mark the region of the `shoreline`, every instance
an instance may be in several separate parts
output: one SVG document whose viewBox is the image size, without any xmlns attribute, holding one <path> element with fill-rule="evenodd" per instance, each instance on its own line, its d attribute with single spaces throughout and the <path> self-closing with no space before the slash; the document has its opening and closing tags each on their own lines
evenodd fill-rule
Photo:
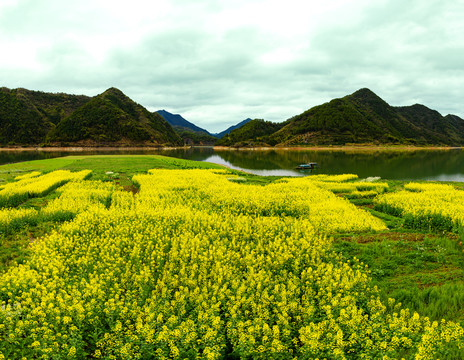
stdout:
<svg viewBox="0 0 464 360">
<path fill-rule="evenodd" d="M 36 147 L 32 146 L 26 147 L 0 147 L 0 152 L 21 152 L 23 151 L 52 152 L 56 151 L 73 152 L 118 151 L 152 151 L 175 150 L 197 148 L 210 148 L 221 151 L 431 151 L 438 150 L 442 151 L 449 150 L 462 150 L 464 147 L 438 146 L 383 145 L 355 145 L 329 146 L 300 146 L 278 147 L 267 147 L 263 146 L 249 147 L 208 146 L 193 146 L 171 147 L 130 146 L 126 147 L 108 146 L 81 146 L 59 147 Z"/>
<path fill-rule="evenodd" d="M 0 152 L 10 152 L 33 151 L 53 152 L 56 151 L 81 152 L 90 151 L 135 151 L 140 150 L 144 151 L 167 150 L 189 149 L 191 147 L 150 147 L 146 146 L 140 147 L 116 147 L 106 146 L 96 147 L 98 146 L 91 147 L 75 146 L 70 147 L 8 147 L 0 148 Z"/>
<path fill-rule="evenodd" d="M 387 145 L 345 145 L 343 146 L 302 146 L 280 147 L 236 147 L 214 146 L 214 150 L 225 151 L 246 151 L 244 150 L 253 151 L 305 151 L 422 151 L 431 151 L 438 150 L 442 151 L 453 150 L 462 150 L 464 147 L 436 146 L 427 146 Z"/>
</svg>

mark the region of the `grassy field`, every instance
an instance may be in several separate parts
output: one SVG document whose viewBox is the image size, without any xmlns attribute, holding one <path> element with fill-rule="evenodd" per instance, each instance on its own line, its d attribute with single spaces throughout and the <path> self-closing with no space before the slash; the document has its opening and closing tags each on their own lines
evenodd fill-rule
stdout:
<svg viewBox="0 0 464 360">
<path fill-rule="evenodd" d="M 274 249 L 273 240 L 280 244 L 277 253 L 285 253 L 288 244 L 284 238 L 293 239 L 291 229 L 298 233 L 307 226 L 314 242 L 328 243 L 330 248 L 322 250 L 324 260 L 318 267 L 327 262 L 341 267 L 356 264 L 366 275 L 365 294 L 353 293 L 365 299 L 355 303 L 364 311 L 369 307 L 369 296 L 377 296 L 382 304 L 388 304 L 386 318 L 395 311 L 407 308 L 435 321 L 446 319 L 464 325 L 464 242 L 460 219 L 447 210 L 440 213 L 409 213 L 401 208 L 392 209 L 388 202 L 391 196 L 399 196 L 407 206 L 408 196 L 420 196 L 421 191 L 452 191 L 453 196 L 460 196 L 463 184 L 451 184 L 451 188 L 428 189 L 419 184 L 408 192 L 404 182 L 396 181 L 361 183 L 355 176 L 335 177 L 313 176 L 310 181 L 303 179 L 284 179 L 276 177 L 262 177 L 224 169 L 220 165 L 156 156 L 76 156 L 27 162 L 0 166 L 0 194 L 5 184 L 22 181 L 14 178 L 36 171 L 43 174 L 58 170 L 67 170 L 75 173 L 85 170 L 92 170 L 89 180 L 101 188 L 98 193 L 92 193 L 91 198 L 102 196 L 111 200 L 98 200 L 108 209 L 122 205 L 121 215 L 132 205 L 133 194 L 137 194 L 138 206 L 149 206 L 151 211 L 158 211 L 156 205 L 166 213 L 175 210 L 178 214 L 186 211 L 186 220 L 195 215 L 199 222 L 215 234 L 228 231 L 234 239 L 249 235 L 249 227 L 272 218 L 274 223 L 266 223 L 273 236 L 256 228 L 257 240 L 262 245 L 259 236 L 269 237 L 268 249 L 255 248 L 253 252 L 263 251 L 263 262 Z M 67 190 L 73 197 L 80 189 L 68 184 L 37 196 L 31 196 L 19 202 L 13 209 L 36 212 L 25 221 L 19 221 L 3 228 L 0 252 L 0 270 L 6 280 L 19 264 L 37 263 L 36 245 L 52 234 L 73 234 L 81 230 L 71 230 L 71 226 L 88 221 L 77 214 L 86 210 L 48 215 L 44 209 L 64 198 Z M 336 342 L 323 351 L 321 344 L 318 351 L 306 344 L 304 328 L 298 330 L 288 342 L 281 333 L 279 347 L 263 340 L 256 349 L 251 345 L 256 339 L 256 323 L 246 331 L 240 323 L 230 322 L 221 309 L 218 314 L 233 327 L 240 329 L 239 333 L 228 332 L 223 340 L 211 347 L 211 358 L 292 358 L 289 351 L 301 351 L 299 356 L 337 358 L 357 358 L 355 353 L 350 355 L 348 338 L 344 347 Z M 423 328 L 408 321 L 406 327 L 411 326 L 419 332 L 410 337 L 415 345 L 395 345 L 395 335 L 389 339 L 384 352 L 368 352 L 361 344 L 368 340 L 359 340 L 359 353 L 365 351 L 372 358 L 385 354 L 395 357 L 414 358 L 419 352 L 428 353 L 422 348 L 427 325 Z M 81 339 L 86 345 L 68 358 L 82 358 L 95 356 L 102 351 L 102 358 L 117 358 L 127 350 L 114 339 L 109 352 L 109 337 L 106 341 L 98 340 Z M 436 345 L 432 358 L 439 354 L 442 359 L 461 358 L 462 354 L 452 341 L 446 340 L 446 346 Z M 285 272 L 297 272 L 299 259 L 292 259 L 286 266 L 275 259 L 274 266 Z M 168 170 L 210 170 L 214 172 L 200 173 L 204 179 L 197 184 L 198 177 L 188 178 L 190 172 L 164 173 Z M 211 345 L 204 345 L 203 350 L 189 347 L 182 356 L 196 358 Z M 157 357 L 176 358 L 176 352 L 160 346 Z M 226 231 L 219 225 L 225 218 L 236 224 Z M 144 358 L 141 344 L 137 350 L 132 349 L 135 358 Z M 255 339 L 249 343 L 240 337 L 241 330 Z M 253 319 L 253 310 L 243 310 L 244 319 Z M 124 337 L 140 336 L 139 328 L 131 330 Z M 117 323 L 105 324 L 112 337 Z M 335 349 L 344 349 L 346 357 L 332 355 Z M 281 275 L 271 269 L 259 270 L 259 261 L 257 271 L 269 271 L 278 279 Z M 236 236 L 231 228 L 242 229 L 244 235 Z M 328 346 L 326 337 L 333 329 L 317 341 Z M 318 200 L 316 189 L 328 197 Z M 348 327 L 340 325 L 339 330 L 349 334 Z M 340 291 L 336 285 L 327 297 Z M 443 208 L 449 209 L 453 204 L 451 199 Z M 193 238 L 201 234 L 189 229 Z M 415 216 L 422 218 L 420 222 L 410 221 Z M 247 225 L 243 223 L 247 218 L 255 221 Z M 136 320 L 120 315 L 130 323 Z M 212 242 L 214 250 L 221 245 L 206 239 Z M 102 228 L 108 220 L 103 215 Z M 324 270 L 319 276 L 323 278 L 328 271 Z M 306 199 L 308 192 L 312 193 L 312 199 Z M 190 226 L 195 229 L 199 224 L 194 222 Z M 368 341 L 377 341 L 373 334 Z M 261 313 L 255 313 L 256 320 L 261 317 Z M 243 270 L 231 269 L 231 274 Z M 325 319 L 325 315 L 319 314 L 317 318 Z M 396 308 L 392 304 L 391 298 L 395 299 Z M 138 220 L 127 215 L 136 224 Z M 275 320 L 277 325 L 283 327 L 279 320 Z M 177 174 L 175 178 L 169 178 L 170 174 Z M 76 218 L 68 225 L 63 223 Z M 77 185 L 88 180 L 78 180 Z M 231 251 L 243 251 L 230 247 Z M 10 297 L 4 294 L 4 302 Z M 262 349 L 263 357 L 257 355 Z M 204 255 L 198 252 L 199 260 Z M 431 204 L 438 209 L 441 205 Z M 427 192 L 423 198 L 430 198 Z M 211 249 L 204 254 L 211 254 Z"/>
<path fill-rule="evenodd" d="M 386 220 L 389 230 L 385 232 L 358 234 L 340 234 L 335 236 L 333 248 L 347 259 L 358 258 L 369 267 L 372 283 L 378 287 L 383 299 L 393 298 L 407 307 L 434 320 L 439 320 L 443 318 L 451 319 L 463 323 L 464 319 L 464 247 L 461 236 L 457 234 L 404 228 L 402 219 L 373 211 L 374 215 Z"/>
<path fill-rule="evenodd" d="M 24 172 L 31 171 L 38 171 L 47 172 L 59 169 L 65 169 L 74 171 L 87 169 L 91 169 L 98 178 L 105 178 L 106 172 L 122 173 L 130 176 L 139 173 L 146 173 L 147 170 L 154 168 L 167 168 L 172 169 L 193 168 L 222 168 L 216 164 L 201 162 L 194 162 L 161 156 L 141 155 L 104 155 L 102 156 L 70 156 L 58 158 L 30 161 L 0 166 L 0 177 L 7 181 Z"/>
</svg>

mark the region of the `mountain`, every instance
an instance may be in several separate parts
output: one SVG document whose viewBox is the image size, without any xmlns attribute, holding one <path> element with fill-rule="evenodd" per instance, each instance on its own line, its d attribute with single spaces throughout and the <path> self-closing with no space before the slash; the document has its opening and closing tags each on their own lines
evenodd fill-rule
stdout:
<svg viewBox="0 0 464 360">
<path fill-rule="evenodd" d="M 314 107 L 290 120 L 283 128 L 269 137 L 270 144 L 334 144 L 341 145 L 349 143 L 394 144 L 437 145 L 464 145 L 464 133 L 459 125 L 454 125 L 440 114 L 421 105 L 414 105 L 410 107 L 392 107 L 370 90 L 364 88 L 342 98 L 333 100 L 322 105 Z"/>
<path fill-rule="evenodd" d="M 364 88 L 342 98 L 335 99 L 327 103 L 312 108 L 280 124 L 281 128 L 267 136 L 255 137 L 250 138 L 246 132 L 240 137 L 235 137 L 236 143 L 259 141 L 274 146 L 312 145 L 381 144 L 441 145 L 452 146 L 464 146 L 464 121 L 457 116 L 451 115 L 444 117 L 437 112 L 419 104 L 406 107 L 394 107 L 390 105 L 370 90 Z M 232 132 L 230 136 L 235 136 Z"/>
<path fill-rule="evenodd" d="M 116 88 L 110 88 L 103 93 L 94 97 L 85 104 L 77 109 L 69 116 L 63 119 L 48 136 L 49 142 L 63 142 L 70 143 L 83 142 L 101 144 L 134 145 L 138 144 L 151 145 L 182 145 L 181 139 L 160 115 L 152 113 L 132 100 Z"/>
<path fill-rule="evenodd" d="M 445 118 L 447 122 L 448 121 L 450 125 L 458 129 L 462 129 L 464 121 L 464 119 L 463 119 L 456 115 L 450 114 L 449 114 L 444 117 Z"/>
<path fill-rule="evenodd" d="M 81 95 L 55 94 L 29 90 L 20 88 L 16 89 L 9 89 L 4 87 L 0 89 L 0 145 L 33 144 L 35 145 L 43 143 L 47 134 L 64 118 L 69 115 L 79 107 L 83 105 L 90 100 L 90 97 Z"/>
<path fill-rule="evenodd" d="M 281 129 L 284 124 L 282 123 L 276 123 L 265 121 L 262 119 L 255 119 L 246 122 L 245 124 L 225 135 L 216 143 L 216 145 L 227 146 L 235 146 L 266 145 L 266 137 Z"/>
<path fill-rule="evenodd" d="M 231 126 L 225 130 L 219 133 L 211 134 L 214 136 L 220 139 L 221 138 L 234 130 L 238 129 L 250 121 L 252 120 L 249 118 L 246 119 L 233 126 Z"/>
<path fill-rule="evenodd" d="M 361 89 L 351 95 L 314 107 L 291 119 L 288 124 L 270 137 L 270 144 L 333 144 L 358 143 L 368 143 L 375 141 L 382 143 L 392 143 L 399 142 L 405 136 L 401 135 L 411 128 L 411 124 L 407 123 L 383 100 L 368 89 Z M 412 138 L 416 135 L 414 130 L 414 135 L 406 137 Z"/>
<path fill-rule="evenodd" d="M 14 89 L 0 88 L 0 145 L 106 145 L 110 146 L 127 145 L 167 145 L 174 146 L 181 145 L 182 141 L 172 128 L 160 115 L 151 113 L 146 109 L 133 101 L 117 89 L 111 88 L 101 94 L 94 97 L 89 97 L 81 95 L 57 94 L 47 93 L 22 89 Z"/>
<path fill-rule="evenodd" d="M 175 130 L 178 130 L 178 134 L 181 131 L 190 131 L 200 133 L 204 133 L 220 139 L 224 136 L 228 134 L 232 131 L 241 127 L 247 123 L 252 120 L 249 118 L 244 120 L 235 125 L 231 126 L 225 130 L 221 132 L 217 133 L 211 133 L 204 129 L 199 127 L 183 118 L 180 114 L 173 114 L 167 111 L 163 110 L 158 110 L 157 113 L 161 115 Z"/>
<path fill-rule="evenodd" d="M 153 114 L 117 89 L 111 88 L 99 95 L 93 97 L 17 89 L 0 88 L 0 146 L 29 145 L 52 145 L 65 146 L 69 145 L 112 146 L 140 145 L 155 146 L 178 146 L 184 143 L 210 145 L 215 143 L 226 146 L 257 146 L 261 145 L 280 146 L 310 145 L 385 144 L 464 146 L 464 120 L 454 114 L 443 116 L 438 112 L 420 104 L 396 107 L 390 105 L 370 90 L 365 88 L 343 97 L 312 108 L 279 124 L 257 119 L 247 119 L 215 135 L 189 122 L 179 115 L 171 114 L 163 110 Z"/>
<path fill-rule="evenodd" d="M 203 129 L 188 121 L 178 114 L 173 114 L 167 111 L 163 110 L 159 110 L 155 112 L 160 115 L 172 126 L 174 130 L 183 140 L 184 144 L 195 145 L 214 145 L 217 140 L 217 138 L 210 134 L 207 130 Z"/>
<path fill-rule="evenodd" d="M 188 121 L 179 114 L 173 114 L 165 110 L 159 110 L 155 112 L 160 114 L 174 129 L 179 136 L 183 139 L 185 143 L 203 145 L 213 145 L 220 139 L 234 130 L 240 128 L 251 120 L 249 118 L 219 133 L 215 133 L 213 134 L 204 129 L 199 127 Z"/>
<path fill-rule="evenodd" d="M 207 130 L 203 129 L 188 121 L 178 114 L 173 114 L 167 111 L 163 110 L 159 110 L 155 112 L 160 115 L 174 128 L 196 132 L 210 134 Z"/>
<path fill-rule="evenodd" d="M 464 120 L 454 115 L 448 115 L 444 117 L 438 112 L 420 104 L 415 104 L 411 106 L 399 107 L 394 108 L 402 115 L 415 125 L 428 130 L 430 139 L 433 143 L 441 144 L 440 143 L 453 145 L 462 144 L 462 140 L 464 132 Z"/>
</svg>

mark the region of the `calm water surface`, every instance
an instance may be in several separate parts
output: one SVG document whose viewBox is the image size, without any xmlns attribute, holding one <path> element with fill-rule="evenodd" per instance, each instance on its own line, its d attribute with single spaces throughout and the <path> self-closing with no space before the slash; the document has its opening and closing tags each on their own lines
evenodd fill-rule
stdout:
<svg viewBox="0 0 464 360">
<path fill-rule="evenodd" d="M 441 150 L 427 151 L 423 150 L 411 151 L 375 151 L 369 152 L 339 151 L 283 150 L 270 150 L 266 151 L 246 150 L 237 151 L 217 150 L 210 148 L 194 148 L 188 149 L 153 151 L 155 150 L 80 152 L 46 152 L 36 151 L 8 152 L 0 151 L 0 164 L 72 155 L 95 154 L 159 154 L 186 159 L 212 162 L 225 165 L 231 168 L 250 172 L 260 175 L 291 176 L 309 176 L 313 174 L 333 174 L 352 173 L 356 174 L 361 178 L 377 176 L 386 179 L 411 180 L 464 181 L 464 150 Z M 295 169 L 296 165 L 310 162 L 317 162 L 317 169 L 313 171 L 299 171 Z"/>
</svg>

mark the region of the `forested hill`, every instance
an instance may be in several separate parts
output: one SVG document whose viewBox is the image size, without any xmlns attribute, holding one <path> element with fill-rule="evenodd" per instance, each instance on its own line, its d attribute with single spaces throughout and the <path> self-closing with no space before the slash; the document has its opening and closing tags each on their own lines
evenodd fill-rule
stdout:
<svg viewBox="0 0 464 360">
<path fill-rule="evenodd" d="M 89 141 L 101 144 L 111 143 L 115 144 L 178 145 L 182 144 L 180 137 L 176 134 L 172 128 L 160 115 L 152 113 L 126 96 L 119 89 L 111 88 L 90 100 L 67 117 L 63 119 L 49 135 L 49 142 L 70 142 Z"/>
<path fill-rule="evenodd" d="M 20 88 L 11 90 L 7 88 L 0 88 L 0 145 L 28 144 L 40 144 L 44 142 L 47 135 L 61 120 L 68 116 L 78 108 L 87 102 L 92 98 L 82 95 L 54 94 L 28 90 Z"/>
<path fill-rule="evenodd" d="M 221 132 L 213 134 L 213 136 L 214 136 L 220 139 L 227 135 L 231 132 L 237 129 L 239 129 L 246 124 L 252 120 L 253 119 L 248 118 L 244 120 L 243 120 L 237 124 L 232 126 Z"/>
<path fill-rule="evenodd" d="M 6 146 L 11 145 L 99 145 L 132 145 L 173 146 L 182 145 L 182 141 L 172 128 L 160 115 L 152 113 L 126 96 L 119 89 L 111 88 L 101 94 L 94 97 L 90 97 L 79 95 L 56 94 L 20 89 L 11 90 L 6 88 L 0 88 L 0 145 Z"/>
<path fill-rule="evenodd" d="M 247 144 L 252 145 L 256 142 L 273 146 L 316 145 L 373 144 L 398 144 L 464 146 L 464 120 L 454 115 L 448 115 L 444 117 L 437 112 L 419 104 L 406 107 L 393 107 L 368 89 L 361 89 L 352 94 L 312 108 L 280 124 L 280 128 L 276 132 L 271 129 L 276 125 L 268 122 L 267 126 L 269 135 L 249 136 L 247 132 L 232 132 L 229 136 L 234 138 L 235 145 L 240 146 Z"/>
<path fill-rule="evenodd" d="M 351 94 L 312 108 L 284 122 L 278 123 L 247 119 L 222 133 L 210 134 L 205 130 L 195 131 L 176 124 L 176 131 L 159 113 L 153 113 L 136 103 L 116 88 L 111 88 L 99 95 L 93 97 L 15 89 L 0 88 L 0 146 L 26 145 L 85 146 L 178 146 L 184 143 L 211 144 L 216 141 L 215 137 L 225 136 L 217 145 L 234 146 L 252 146 L 256 145 L 285 146 L 305 145 L 392 144 L 464 146 L 464 120 L 455 115 L 443 115 L 421 104 L 399 107 L 393 107 L 368 89 L 361 89 Z M 182 118 L 190 127 L 196 126 Z"/>
<path fill-rule="evenodd" d="M 275 123 L 258 119 L 249 121 L 239 128 L 232 131 L 221 138 L 216 144 L 219 146 L 241 146 L 254 145 L 256 146 L 266 144 L 267 138 L 268 136 L 281 129 L 284 125 L 283 123 Z"/>
</svg>

